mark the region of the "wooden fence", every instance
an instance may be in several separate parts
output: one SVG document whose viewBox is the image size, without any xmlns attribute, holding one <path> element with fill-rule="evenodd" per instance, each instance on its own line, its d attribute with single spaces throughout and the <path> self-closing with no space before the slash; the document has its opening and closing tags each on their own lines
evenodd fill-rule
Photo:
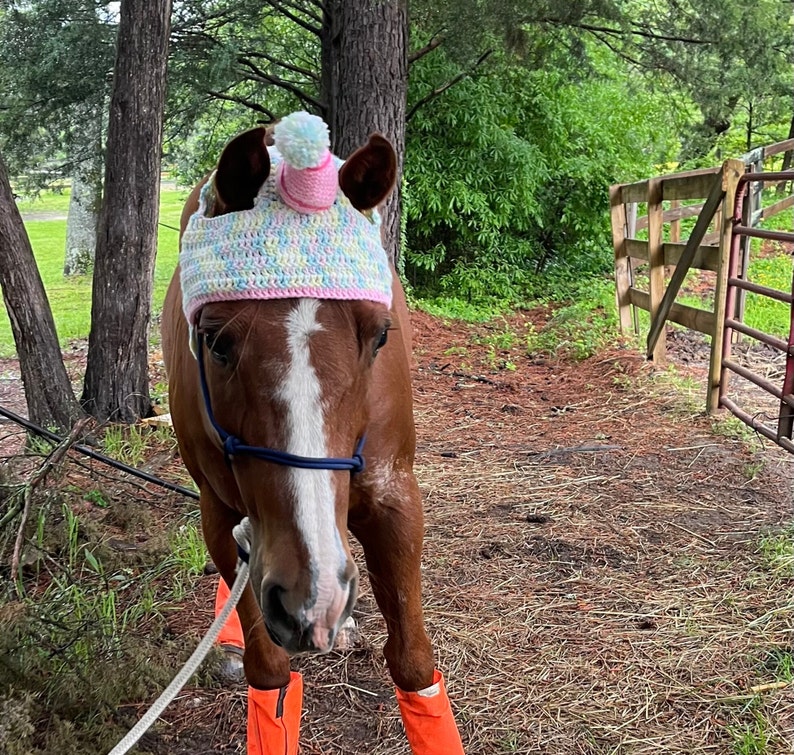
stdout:
<svg viewBox="0 0 794 755">
<path fill-rule="evenodd" d="M 615 266 L 616 294 L 621 333 L 639 332 L 637 309 L 650 312 L 650 328 L 647 341 L 647 356 L 657 362 L 664 361 L 666 344 L 666 322 L 670 321 L 712 337 L 707 397 L 707 412 L 718 408 L 723 333 L 725 329 L 726 285 L 733 224 L 732 218 L 739 177 L 747 171 L 762 172 L 775 155 L 794 149 L 794 138 L 752 151 L 740 159 L 727 160 L 719 167 L 684 172 L 610 187 L 610 200 Z M 690 268 L 713 271 L 715 275 L 713 309 L 707 310 L 674 301 Z M 754 226 L 794 205 L 794 195 L 788 185 L 778 188 L 782 195 L 764 208 L 760 189 L 754 192 L 745 204 L 743 224 Z M 686 218 L 697 218 L 686 241 L 681 240 L 681 221 Z M 743 291 L 731 315 L 741 322 L 744 312 Z M 741 270 L 746 272 L 749 256 L 749 240 L 742 239 L 743 247 Z M 638 269 L 647 277 L 647 291 L 638 285 Z M 645 215 L 637 214 L 644 207 Z M 648 238 L 637 238 L 638 233 Z"/>
</svg>

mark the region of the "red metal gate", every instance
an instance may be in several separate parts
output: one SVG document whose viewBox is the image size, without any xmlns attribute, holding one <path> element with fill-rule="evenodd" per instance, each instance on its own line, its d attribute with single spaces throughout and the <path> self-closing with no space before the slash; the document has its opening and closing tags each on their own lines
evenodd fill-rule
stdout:
<svg viewBox="0 0 794 755">
<path fill-rule="evenodd" d="M 790 291 L 780 291 L 747 280 L 749 238 L 758 238 L 794 244 L 794 233 L 759 229 L 751 226 L 759 219 L 752 217 L 745 199 L 752 186 L 761 185 L 765 182 L 781 182 L 794 180 L 794 171 L 772 173 L 747 173 L 740 177 L 733 217 L 733 230 L 728 271 L 726 311 L 719 403 L 752 428 L 794 454 L 792 434 L 794 430 L 794 275 Z M 744 292 L 749 292 L 788 304 L 790 317 L 788 340 L 752 328 L 742 322 Z M 782 384 L 777 384 L 733 358 L 732 350 L 736 334 L 741 334 L 767 346 L 785 356 L 785 367 Z M 729 379 L 730 373 L 743 378 L 772 396 L 777 401 L 777 411 L 774 417 L 749 412 L 728 396 Z"/>
</svg>

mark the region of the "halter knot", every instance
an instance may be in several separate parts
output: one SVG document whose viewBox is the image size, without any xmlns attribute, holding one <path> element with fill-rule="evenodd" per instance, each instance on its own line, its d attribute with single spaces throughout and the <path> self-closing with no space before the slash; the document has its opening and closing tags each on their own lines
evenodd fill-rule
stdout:
<svg viewBox="0 0 794 755">
<path fill-rule="evenodd" d="M 227 465 L 231 466 L 232 459 L 241 443 L 237 437 L 233 435 L 227 434 L 223 441 L 223 448 L 224 458 Z"/>
</svg>

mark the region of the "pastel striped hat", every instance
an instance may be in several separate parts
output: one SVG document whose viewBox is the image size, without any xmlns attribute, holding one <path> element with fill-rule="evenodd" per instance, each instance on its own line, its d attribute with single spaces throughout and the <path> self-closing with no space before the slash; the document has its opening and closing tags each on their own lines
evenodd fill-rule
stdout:
<svg viewBox="0 0 794 755">
<path fill-rule="evenodd" d="M 212 177 L 201 190 L 198 210 L 190 217 L 181 240 L 180 265 L 184 312 L 189 323 L 194 325 L 201 307 L 210 302 L 255 299 L 307 298 L 375 301 L 390 307 L 392 274 L 380 236 L 380 219 L 375 211 L 370 218 L 356 210 L 338 187 L 338 169 L 344 162 L 330 153 L 327 127 L 319 117 L 297 112 L 281 121 L 275 129 L 275 147 L 269 148 L 271 170 L 254 201 L 253 208 L 209 218 L 214 181 Z"/>
</svg>

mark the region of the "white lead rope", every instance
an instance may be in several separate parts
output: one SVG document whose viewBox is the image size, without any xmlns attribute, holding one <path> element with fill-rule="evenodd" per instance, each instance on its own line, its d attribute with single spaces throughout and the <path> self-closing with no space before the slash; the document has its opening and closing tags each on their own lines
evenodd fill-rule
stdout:
<svg viewBox="0 0 794 755">
<path fill-rule="evenodd" d="M 196 671 L 214 645 L 219 634 L 239 600 L 248 580 L 248 564 L 238 559 L 236 579 L 231 589 L 229 599 L 194 652 L 174 679 L 146 713 L 133 728 L 114 748 L 109 755 L 125 755 L 154 723 Z M 251 530 L 248 518 L 244 518 L 233 530 L 234 537 L 241 549 L 250 554 L 250 538 Z"/>
</svg>

